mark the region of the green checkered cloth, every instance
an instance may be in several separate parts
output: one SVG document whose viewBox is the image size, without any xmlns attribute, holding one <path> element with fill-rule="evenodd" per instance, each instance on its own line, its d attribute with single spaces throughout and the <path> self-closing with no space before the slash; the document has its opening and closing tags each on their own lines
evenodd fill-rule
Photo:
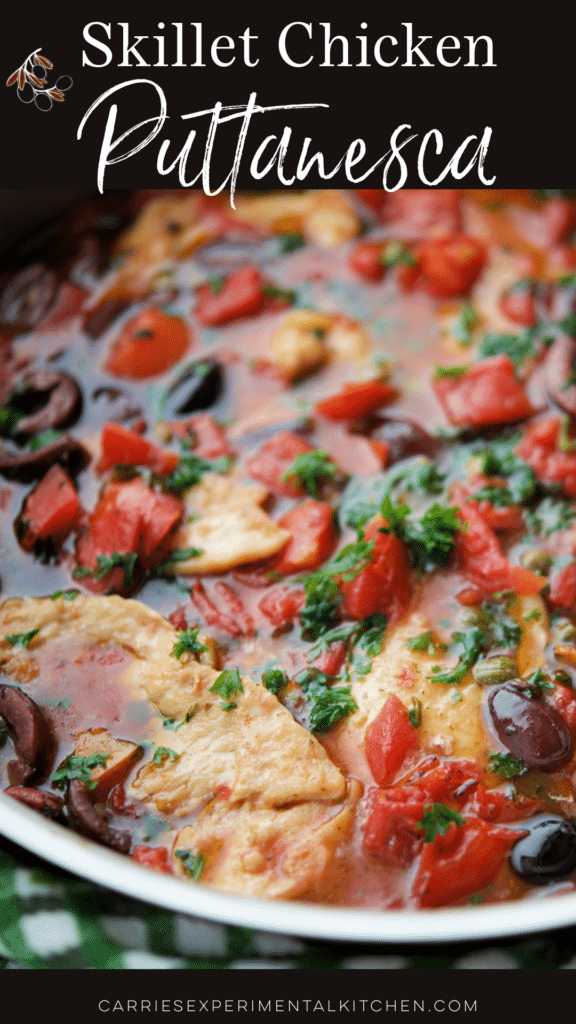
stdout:
<svg viewBox="0 0 576 1024">
<path fill-rule="evenodd" d="M 112 893 L 91 883 L 33 862 L 29 857 L 24 864 L 13 847 L 0 845 L 0 965 L 5 968 L 76 969 L 247 969 L 284 968 L 315 969 L 404 968 L 435 969 L 468 968 L 518 968 L 536 970 L 576 967 L 576 928 L 517 941 L 501 942 L 496 946 L 449 945 L 434 947 L 365 946 L 313 942 L 224 925 L 173 913 Z"/>
</svg>

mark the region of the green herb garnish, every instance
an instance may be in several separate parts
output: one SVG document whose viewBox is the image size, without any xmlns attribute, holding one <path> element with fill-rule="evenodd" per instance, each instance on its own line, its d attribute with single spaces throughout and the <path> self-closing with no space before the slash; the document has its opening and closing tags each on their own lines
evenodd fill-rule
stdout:
<svg viewBox="0 0 576 1024">
<path fill-rule="evenodd" d="M 92 569 L 84 566 L 79 566 L 74 570 L 72 574 L 74 578 L 79 579 L 90 577 L 102 580 L 109 572 L 118 567 L 123 569 L 123 578 L 121 582 L 122 587 L 134 587 L 134 570 L 138 558 L 138 554 L 134 552 L 130 552 L 122 553 L 114 552 L 110 555 L 98 555 L 96 562 L 96 569 Z"/>
<path fill-rule="evenodd" d="M 208 647 L 204 644 L 198 641 L 199 626 L 193 628 L 189 627 L 178 630 L 177 636 L 177 640 L 169 656 L 180 659 L 185 652 L 195 655 L 199 653 L 208 651 Z"/>
<path fill-rule="evenodd" d="M 330 458 L 328 452 L 324 450 L 309 451 L 296 456 L 288 470 L 281 477 L 282 481 L 290 481 L 301 487 L 307 493 L 314 497 L 318 496 L 320 485 L 325 482 L 333 480 L 339 476 L 339 469 Z"/>
<path fill-rule="evenodd" d="M 527 770 L 524 764 L 510 753 L 505 753 L 495 752 L 488 755 L 490 770 L 495 773 L 505 778 L 512 778 L 524 774 Z"/>
<path fill-rule="evenodd" d="M 205 858 L 203 854 L 186 849 L 179 849 L 175 851 L 175 856 L 180 859 L 187 874 L 194 880 L 199 880 L 205 865 Z"/>
<path fill-rule="evenodd" d="M 154 766 L 163 766 L 168 761 L 175 761 L 179 759 L 181 755 L 170 748 L 163 746 L 156 747 L 151 764 Z"/>
<path fill-rule="evenodd" d="M 52 782 L 55 787 L 61 790 L 66 790 L 70 781 L 77 779 L 81 780 L 88 789 L 95 789 L 99 781 L 91 779 L 91 770 L 98 767 L 106 767 L 106 761 L 113 755 L 100 753 L 94 753 L 85 757 L 74 755 L 69 755 L 58 770 L 54 774 Z"/>
<path fill-rule="evenodd" d="M 445 835 L 451 823 L 454 823 L 458 828 L 465 824 L 465 819 L 459 814 L 441 803 L 433 803 L 425 806 L 423 819 L 417 823 L 417 828 L 424 831 L 424 841 L 427 843 L 432 843 L 437 835 Z"/>
<path fill-rule="evenodd" d="M 22 648 L 27 649 L 34 638 L 40 631 L 40 627 L 27 632 L 19 634 L 9 634 L 4 637 L 7 642 L 14 648 Z"/>
<path fill-rule="evenodd" d="M 279 669 L 274 669 L 266 669 L 262 675 L 262 682 L 265 688 L 275 695 L 277 695 L 280 689 L 287 685 L 289 681 L 285 673 Z"/>
<path fill-rule="evenodd" d="M 232 710 L 238 706 L 229 699 L 237 694 L 244 692 L 243 686 L 238 668 L 231 670 L 225 670 L 220 673 L 210 688 L 210 692 L 219 694 L 222 699 L 220 704 L 221 710 Z"/>
</svg>

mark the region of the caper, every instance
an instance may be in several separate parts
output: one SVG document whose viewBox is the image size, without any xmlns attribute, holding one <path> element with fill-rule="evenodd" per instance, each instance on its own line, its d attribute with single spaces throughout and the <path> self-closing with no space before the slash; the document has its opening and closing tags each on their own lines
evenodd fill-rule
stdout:
<svg viewBox="0 0 576 1024">
<path fill-rule="evenodd" d="M 542 575 L 547 575 L 551 567 L 553 560 L 549 553 L 540 549 L 529 549 L 524 552 L 520 559 L 521 564 L 524 568 Z"/>
<path fill-rule="evenodd" d="M 474 666 L 473 673 L 476 682 L 487 686 L 500 685 L 518 677 L 518 668 L 514 659 L 507 656 L 493 656 L 485 659 Z"/>
<path fill-rule="evenodd" d="M 560 684 L 568 687 L 572 687 L 572 678 L 569 673 L 563 670 L 556 670 L 551 674 L 554 681 Z"/>
<path fill-rule="evenodd" d="M 553 629 L 555 638 L 561 642 L 570 644 L 576 642 L 576 625 L 567 618 L 563 617 L 555 621 Z"/>
</svg>

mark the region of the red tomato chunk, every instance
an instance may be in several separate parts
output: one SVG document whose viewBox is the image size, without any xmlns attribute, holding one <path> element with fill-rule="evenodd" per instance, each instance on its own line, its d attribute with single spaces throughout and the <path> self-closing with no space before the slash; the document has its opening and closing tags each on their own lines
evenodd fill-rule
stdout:
<svg viewBox="0 0 576 1024">
<path fill-rule="evenodd" d="M 454 298 L 466 294 L 475 282 L 483 267 L 486 256 L 484 246 L 475 239 L 462 233 L 444 238 L 430 239 L 420 244 L 414 252 L 415 268 L 403 268 L 399 278 L 400 283 L 409 289 L 420 279 L 430 295 L 442 299 Z"/>
<path fill-rule="evenodd" d="M 160 374 L 169 369 L 183 357 L 190 344 L 189 331 L 182 319 L 152 308 L 139 314 L 125 325 L 120 335 L 113 344 L 106 365 L 108 371 L 117 376 L 137 380 Z"/>
<path fill-rule="evenodd" d="M 467 577 L 487 596 L 499 590 L 512 589 L 524 596 L 539 593 L 546 583 L 545 579 L 533 572 L 511 564 L 504 555 L 499 542 L 495 534 L 472 504 L 466 504 L 458 513 L 464 528 L 457 533 L 456 544 L 462 569 Z"/>
<path fill-rule="evenodd" d="M 343 420 L 360 418 L 393 401 L 397 396 L 397 390 L 390 385 L 376 380 L 366 382 L 346 384 L 339 393 L 322 400 L 316 404 L 316 411 L 326 418 L 333 420 Z"/>
<path fill-rule="evenodd" d="M 221 284 L 215 285 L 210 283 L 200 286 L 197 290 L 197 316 L 200 323 L 205 326 L 221 326 L 241 318 L 256 315 L 264 306 L 266 298 L 263 288 L 265 280 L 255 267 L 245 267 L 231 274 Z"/>
<path fill-rule="evenodd" d="M 507 355 L 496 355 L 480 362 L 455 375 L 437 376 L 433 381 L 433 387 L 451 423 L 457 426 L 478 426 L 516 421 L 532 414 L 533 410 L 521 384 L 517 380 L 513 363 Z"/>
<path fill-rule="evenodd" d="M 354 580 L 340 582 L 340 588 L 344 596 L 343 609 L 351 618 L 361 619 L 376 612 L 387 615 L 392 619 L 396 619 L 408 603 L 410 596 L 410 564 L 408 551 L 403 542 L 393 535 L 380 532 L 380 528 L 386 525 L 384 518 L 378 515 L 365 529 L 365 540 L 375 539 L 374 549 L 370 563 L 362 570 Z"/>
<path fill-rule="evenodd" d="M 25 548 L 32 547 L 35 541 L 45 539 L 49 537 L 63 539 L 77 524 L 80 511 L 78 496 L 71 480 L 59 465 L 53 465 L 25 500 L 21 518 L 27 527 L 22 543 Z"/>
<path fill-rule="evenodd" d="M 283 478 L 290 468 L 295 458 L 299 455 L 313 451 L 313 447 L 297 435 L 286 431 L 279 431 L 267 442 L 247 461 L 247 470 L 250 476 L 263 483 L 275 494 L 291 497 L 298 497 L 304 495 L 304 490 L 294 481 Z"/>
<path fill-rule="evenodd" d="M 558 446 L 560 427 L 560 421 L 556 418 L 542 421 L 528 428 L 526 434 L 516 449 L 516 453 L 533 468 L 537 476 L 544 481 L 561 484 L 565 494 L 571 497 L 576 497 L 576 454 L 563 453 Z"/>
<path fill-rule="evenodd" d="M 378 715 L 369 726 L 366 732 L 365 747 L 368 763 L 374 779 L 379 785 L 383 785 L 400 766 L 408 754 L 418 743 L 418 733 L 416 728 L 410 723 L 407 710 L 399 698 L 391 694 Z"/>
<path fill-rule="evenodd" d="M 313 500 L 309 500 L 282 516 L 277 523 L 280 527 L 290 532 L 290 539 L 276 560 L 271 563 L 270 569 L 281 575 L 288 575 L 298 572 L 309 572 L 315 570 L 332 554 L 337 542 L 337 532 L 334 524 L 332 508 L 326 503 Z"/>
<path fill-rule="evenodd" d="M 144 438 L 139 434 L 113 422 L 109 422 L 104 425 L 101 438 L 102 456 L 98 467 L 100 471 L 105 471 L 116 465 L 131 465 L 148 467 L 160 475 L 170 474 L 178 464 L 179 458 L 177 454 L 166 450 Z"/>
</svg>

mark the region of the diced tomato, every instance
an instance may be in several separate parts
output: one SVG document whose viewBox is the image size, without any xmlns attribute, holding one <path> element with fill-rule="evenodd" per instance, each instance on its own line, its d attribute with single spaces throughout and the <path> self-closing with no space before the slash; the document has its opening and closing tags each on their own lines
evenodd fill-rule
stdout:
<svg viewBox="0 0 576 1024">
<path fill-rule="evenodd" d="M 400 766 L 408 754 L 418 743 L 418 731 L 409 721 L 407 709 L 395 694 L 391 694 L 377 716 L 368 727 L 365 738 L 365 750 L 369 766 L 375 781 L 381 787 Z"/>
<path fill-rule="evenodd" d="M 572 562 L 552 571 L 549 577 L 549 591 L 548 600 L 554 607 L 565 608 L 572 608 L 576 603 L 576 562 Z"/>
<path fill-rule="evenodd" d="M 168 860 L 168 850 L 164 847 L 154 848 L 143 845 L 133 847 L 131 852 L 131 856 L 137 863 L 164 873 L 172 873 L 170 864 Z"/>
<path fill-rule="evenodd" d="M 412 254 L 426 290 L 434 297 L 443 299 L 454 298 L 468 292 L 476 280 L 485 263 L 486 255 L 484 246 L 474 238 L 463 234 L 459 234 L 440 238 L 432 238 L 421 243 Z M 409 288 L 415 281 L 415 277 L 399 277 L 401 285 Z"/>
<path fill-rule="evenodd" d="M 476 818 L 470 818 L 459 828 L 452 822 L 444 836 L 438 834 L 432 843 L 425 843 L 414 881 L 412 891 L 421 907 L 437 907 L 460 901 L 482 890 L 494 880 L 504 863 L 507 854 L 516 841 L 526 833 L 493 825 Z"/>
<path fill-rule="evenodd" d="M 130 519 L 134 516 L 140 516 L 140 531 L 138 553 L 145 567 L 150 568 L 168 554 L 172 535 L 182 516 L 182 503 L 172 495 L 157 492 L 147 487 L 138 479 L 119 487 L 115 500 L 117 508 Z"/>
<path fill-rule="evenodd" d="M 524 596 L 539 593 L 547 582 L 544 578 L 528 570 L 512 565 L 503 554 L 500 544 L 495 534 L 472 504 L 467 504 L 457 513 L 464 526 L 457 534 L 456 545 L 462 569 L 468 578 L 487 596 L 499 590 L 512 589 Z"/>
<path fill-rule="evenodd" d="M 104 425 L 101 438 L 102 456 L 98 467 L 100 471 L 105 471 L 116 465 L 125 465 L 146 466 L 160 475 L 165 475 L 174 471 L 180 457 L 175 453 L 166 450 L 144 438 L 138 433 L 113 422 L 109 422 Z"/>
<path fill-rule="evenodd" d="M 222 283 L 221 287 L 217 288 L 210 284 L 201 285 L 197 290 L 197 316 L 200 323 L 206 326 L 221 326 L 241 318 L 256 315 L 264 306 L 266 298 L 263 288 L 265 280 L 256 268 L 248 266 L 240 269 L 229 275 Z"/>
<path fill-rule="evenodd" d="M 203 617 L 207 625 L 215 626 L 227 633 L 233 637 L 238 637 L 244 634 L 242 627 L 238 621 L 217 607 L 210 599 L 206 593 L 204 585 L 198 582 L 193 585 L 191 593 L 192 601 L 198 611 Z"/>
<path fill-rule="evenodd" d="M 254 623 L 252 618 L 247 612 L 241 600 L 232 588 L 222 581 L 220 581 L 215 584 L 214 590 L 223 601 L 241 629 L 243 635 L 247 636 L 253 634 L 254 630 Z"/>
<path fill-rule="evenodd" d="M 380 210 L 387 194 L 386 189 L 357 189 L 354 190 L 361 200 L 368 205 L 377 210 Z"/>
<path fill-rule="evenodd" d="M 516 449 L 516 454 L 531 466 L 540 479 L 547 482 L 560 483 L 565 494 L 572 497 L 576 497 L 576 454 L 564 453 L 558 447 L 558 438 L 560 427 L 560 421 L 556 418 L 542 421 L 530 427 Z"/>
<path fill-rule="evenodd" d="M 288 623 L 293 622 L 305 601 L 305 595 L 303 591 L 291 590 L 287 587 L 277 587 L 270 590 L 261 600 L 258 605 L 258 609 L 268 618 L 275 627 L 281 627 Z"/>
<path fill-rule="evenodd" d="M 262 482 L 274 493 L 290 497 L 298 497 L 304 494 L 303 489 L 294 481 L 282 479 L 289 469 L 297 456 L 312 451 L 313 447 L 296 434 L 283 430 L 277 433 L 268 441 L 248 460 L 247 469 L 250 476 Z"/>
<path fill-rule="evenodd" d="M 321 653 L 312 663 L 317 669 L 329 676 L 336 676 L 339 672 L 346 658 L 346 645 L 344 641 L 337 641 L 329 645 L 329 649 Z"/>
<path fill-rule="evenodd" d="M 418 769 L 405 780 L 404 786 L 423 793 L 427 802 L 444 802 L 449 801 L 462 802 L 468 799 L 482 777 L 482 771 L 474 761 L 467 759 L 451 759 L 440 762 L 437 757 L 432 757 L 418 767 Z"/>
<path fill-rule="evenodd" d="M 275 561 L 271 563 L 270 569 L 280 575 L 290 575 L 297 572 L 310 572 L 319 567 L 332 553 L 336 545 L 338 537 L 334 523 L 332 510 L 329 504 L 311 499 L 291 510 L 279 519 L 278 525 L 290 533 L 291 537 Z"/>
<path fill-rule="evenodd" d="M 189 330 L 183 320 L 176 316 L 172 316 L 158 309 L 150 308 L 140 313 L 125 325 L 121 333 L 112 346 L 105 368 L 114 375 L 137 380 L 163 373 L 180 360 L 188 349 L 190 342 Z"/>
<path fill-rule="evenodd" d="M 533 410 L 522 386 L 517 379 L 513 362 L 507 355 L 496 355 L 471 366 L 460 374 L 436 377 L 433 381 L 433 387 L 451 423 L 458 426 L 479 426 L 517 421 L 532 414 Z"/>
<path fill-rule="evenodd" d="M 458 231 L 460 220 L 459 196 L 456 190 L 434 189 L 401 189 L 391 193 L 387 193 L 382 207 L 381 218 L 386 224 L 392 224 L 399 235 L 410 237 L 422 237 L 430 232 L 441 233 L 452 233 Z"/>
<path fill-rule="evenodd" d="M 576 731 L 576 693 L 567 687 L 557 684 L 553 692 L 547 695 L 547 699 L 556 709 L 565 721 L 573 736 Z"/>
<path fill-rule="evenodd" d="M 424 816 L 424 800 L 418 798 L 400 799 L 406 795 L 401 789 L 384 791 L 373 789 L 369 797 L 370 814 L 365 827 L 363 846 L 387 866 L 402 868 L 408 867 L 423 844 L 423 832 L 416 827 Z"/>
<path fill-rule="evenodd" d="M 53 465 L 26 498 L 20 519 L 26 526 L 22 544 L 28 550 L 37 540 L 51 538 L 62 539 L 77 525 L 80 509 L 77 493 L 71 480 L 59 465 Z"/>
<path fill-rule="evenodd" d="M 208 413 L 198 413 L 186 421 L 185 427 L 187 436 L 192 436 L 194 440 L 194 454 L 201 458 L 214 459 L 224 456 L 231 456 L 233 452 L 228 443 L 223 429 Z"/>
<path fill-rule="evenodd" d="M 182 511 L 181 503 L 173 496 L 158 493 L 145 486 L 141 480 L 137 479 L 125 484 L 116 484 L 108 487 L 99 503 L 89 518 L 86 530 L 79 540 L 77 547 L 78 566 L 96 570 L 99 556 L 110 556 L 115 552 L 119 554 L 136 553 L 145 567 L 150 567 L 162 559 L 167 553 L 172 534 L 181 517 Z M 87 588 L 98 593 L 104 593 L 110 590 L 123 591 L 124 570 L 119 567 L 113 569 L 101 580 L 88 576 L 82 581 Z"/>
<path fill-rule="evenodd" d="M 515 323 L 524 326 L 532 326 L 537 319 L 535 296 L 535 283 L 528 278 L 519 282 L 504 293 L 500 300 L 500 307 L 505 316 Z"/>
<path fill-rule="evenodd" d="M 538 811 L 539 805 L 536 800 L 523 796 L 511 797 L 501 790 L 497 789 L 488 790 L 481 784 L 476 787 L 472 798 L 461 808 L 461 812 L 464 817 L 473 816 L 489 822 L 508 822 L 522 820 L 531 816 Z"/>
<path fill-rule="evenodd" d="M 397 390 L 389 384 L 376 380 L 359 383 L 347 383 L 340 392 L 317 403 L 315 407 L 316 411 L 326 418 L 333 420 L 341 420 L 354 419 L 365 416 L 384 405 L 389 403 L 397 397 Z"/>
<path fill-rule="evenodd" d="M 376 282 L 382 280 L 385 272 L 385 267 L 381 257 L 383 248 L 383 242 L 360 242 L 352 251 L 349 258 L 349 266 L 365 280 Z"/>
<path fill-rule="evenodd" d="M 488 477 L 478 474 L 466 482 L 458 482 L 451 488 L 451 499 L 454 504 L 464 505 L 464 509 L 473 506 L 487 524 L 494 530 L 508 530 L 521 528 L 523 524 L 522 509 L 518 506 L 496 506 L 490 500 L 485 498 L 478 501 L 468 500 L 480 489 L 489 485 L 500 486 L 505 485 L 506 481 L 500 478 Z"/>
<path fill-rule="evenodd" d="M 363 569 L 354 580 L 340 582 L 340 588 L 344 596 L 343 609 L 351 618 L 360 619 L 377 612 L 387 615 L 394 621 L 409 602 L 410 594 L 410 563 L 408 551 L 403 542 L 393 535 L 379 532 L 387 524 L 381 516 L 377 516 L 368 525 L 365 531 L 365 540 L 375 540 L 374 548 L 370 563 Z"/>
</svg>

